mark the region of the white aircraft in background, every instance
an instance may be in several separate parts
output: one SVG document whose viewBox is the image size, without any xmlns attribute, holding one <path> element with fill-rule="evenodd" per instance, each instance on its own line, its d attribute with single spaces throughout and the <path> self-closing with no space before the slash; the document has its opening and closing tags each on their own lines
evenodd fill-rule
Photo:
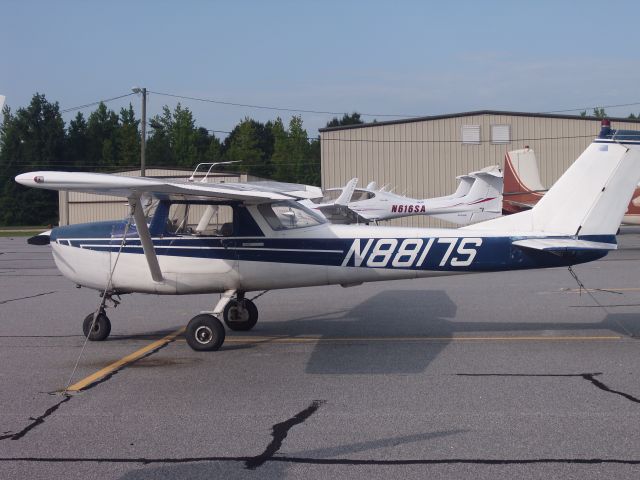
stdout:
<svg viewBox="0 0 640 480">
<path fill-rule="evenodd" d="M 465 225 L 495 218 L 502 214 L 502 173 L 497 165 L 457 177 L 460 183 L 453 195 L 427 199 L 415 199 L 389 192 L 372 182 L 365 188 L 356 188 L 358 178 L 351 179 L 344 188 L 335 188 L 327 189 L 323 198 L 305 201 L 305 205 L 320 212 L 333 223 L 368 223 L 415 215 L 427 215 L 461 225 Z"/>
<path fill-rule="evenodd" d="M 511 151 L 505 154 L 504 167 L 503 214 L 506 215 L 516 213 L 530 209 L 543 198 L 547 190 L 541 183 L 538 165 L 534 150 L 528 147 L 523 149 Z M 621 223 L 627 225 L 640 225 L 640 188 L 636 188 L 628 205 Z"/>
<path fill-rule="evenodd" d="M 259 319 L 256 305 L 246 297 L 246 292 L 334 284 L 352 286 L 364 282 L 566 266 L 597 260 L 616 248 L 616 232 L 640 176 L 640 142 L 623 133 L 604 130 L 535 206 L 523 212 L 456 229 L 411 228 L 332 224 L 295 200 L 312 196 L 308 188 L 288 185 L 214 184 L 179 182 L 101 174 L 40 171 L 17 175 L 16 182 L 30 187 L 114 195 L 127 198 L 132 212 L 128 220 L 71 225 L 52 229 L 49 240 L 57 268 L 73 282 L 102 292 L 100 307 L 83 321 L 83 331 L 90 340 L 105 340 L 112 326 L 105 312 L 106 301 L 113 296 L 136 292 L 165 295 L 215 293 L 224 293 L 213 310 L 196 315 L 188 322 L 185 335 L 189 346 L 198 351 L 217 350 L 224 343 L 225 331 L 220 316 L 231 330 L 251 330 Z M 142 197 L 153 196 L 158 204 L 150 220 L 144 216 Z M 218 208 L 231 209 L 231 221 L 220 226 L 212 221 Z M 203 209 L 192 228 L 188 226 L 189 209 Z M 185 218 L 170 221 L 177 211 Z"/>
<path fill-rule="evenodd" d="M 4 106 L 4 105 L 6 98 L 4 95 L 0 95 L 0 113 L 1 113 Z"/>
</svg>

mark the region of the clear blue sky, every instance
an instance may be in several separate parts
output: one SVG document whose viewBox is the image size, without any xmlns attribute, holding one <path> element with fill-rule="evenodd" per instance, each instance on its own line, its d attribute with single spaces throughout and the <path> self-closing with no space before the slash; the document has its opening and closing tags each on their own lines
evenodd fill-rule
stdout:
<svg viewBox="0 0 640 480">
<path fill-rule="evenodd" d="M 356 111 L 377 114 L 421 115 L 490 109 L 542 112 L 583 107 L 640 102 L 640 1 L 437 1 L 209 1 L 4 1 L 1 5 L 1 45 L 0 89 L 11 109 L 27 105 L 35 92 L 41 92 L 64 109 L 130 92 L 132 85 L 146 86 L 148 90 L 241 103 L 340 112 Z M 279 115 L 288 121 L 289 113 L 181 101 L 195 113 L 197 125 L 216 130 L 229 130 L 246 115 L 264 122 Z M 301 114 L 309 134 L 314 136 L 332 115 Z M 149 115 L 157 114 L 165 103 L 173 107 L 176 100 L 152 94 L 149 99 Z M 612 116 L 640 112 L 640 105 L 606 109 Z M 134 96 L 107 104 L 117 110 L 131 101 L 139 113 L 140 100 Z M 67 122 L 76 113 L 65 115 Z"/>
</svg>

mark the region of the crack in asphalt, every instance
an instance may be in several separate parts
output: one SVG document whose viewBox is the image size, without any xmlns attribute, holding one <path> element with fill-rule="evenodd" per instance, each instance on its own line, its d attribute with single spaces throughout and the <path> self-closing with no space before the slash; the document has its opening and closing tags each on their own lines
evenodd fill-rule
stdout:
<svg viewBox="0 0 640 480">
<path fill-rule="evenodd" d="M 30 417 L 31 423 L 21 430 L 20 432 L 14 433 L 7 432 L 7 434 L 0 436 L 0 441 L 9 439 L 14 440 L 18 440 L 25 436 L 30 431 L 45 422 L 45 419 L 51 415 L 64 403 L 70 400 L 73 397 L 67 394 L 64 399 L 46 410 L 44 414 L 36 418 Z M 113 377 L 117 373 L 141 360 L 146 358 L 162 349 L 174 341 L 175 339 L 172 340 L 147 353 L 134 361 L 126 364 L 115 370 L 93 383 L 82 389 L 83 392 L 93 388 L 105 382 Z"/>
<path fill-rule="evenodd" d="M 46 292 L 33 295 L 24 297 L 22 297 L 11 299 L 0 301 L 0 305 L 15 301 L 23 300 L 28 299 L 34 298 L 51 294 L 56 293 L 58 292 L 56 291 L 49 291 L 51 292 Z"/>
<path fill-rule="evenodd" d="M 481 377 L 493 376 L 496 377 L 548 377 L 581 378 L 588 381 L 601 390 L 621 396 L 635 403 L 640 403 L 640 399 L 634 396 L 618 390 L 614 390 L 595 378 L 597 376 L 602 375 L 602 372 L 597 372 L 593 373 L 567 374 L 520 374 L 480 373 L 476 374 L 470 373 L 457 373 L 456 376 Z"/>
<path fill-rule="evenodd" d="M 303 423 L 319 409 L 321 405 L 325 403 L 325 400 L 314 400 L 307 408 L 301 411 L 288 420 L 273 425 L 271 434 L 273 438 L 262 454 L 250 458 L 245 461 L 246 468 L 250 470 L 255 470 L 255 469 L 274 457 L 281 447 L 284 440 L 287 436 L 290 429 L 294 426 Z"/>
<path fill-rule="evenodd" d="M 14 440 L 18 440 L 25 436 L 28 432 L 40 425 L 44 423 L 46 418 L 53 414 L 62 404 L 70 400 L 72 398 L 68 396 L 56 404 L 46 410 L 44 414 L 40 416 L 35 418 L 31 417 L 32 422 L 20 431 L 16 433 L 7 434 L 0 436 L 0 440 L 5 440 L 9 439 Z"/>
<path fill-rule="evenodd" d="M 334 459 L 278 456 L 268 458 L 264 462 L 273 462 L 307 464 L 314 465 L 345 465 L 349 466 L 372 465 L 430 465 L 453 464 L 502 465 L 553 464 L 611 464 L 640 465 L 640 459 L 594 458 L 544 458 L 522 459 L 498 459 L 464 458 L 418 459 L 352 459 L 346 458 Z M 232 456 L 208 456 L 206 457 L 165 458 L 150 458 L 140 457 L 136 458 L 90 457 L 10 457 L 0 458 L 0 462 L 79 463 L 97 463 L 138 464 L 146 465 L 155 464 L 182 464 L 204 462 L 241 462 L 246 463 L 256 457 Z"/>
</svg>

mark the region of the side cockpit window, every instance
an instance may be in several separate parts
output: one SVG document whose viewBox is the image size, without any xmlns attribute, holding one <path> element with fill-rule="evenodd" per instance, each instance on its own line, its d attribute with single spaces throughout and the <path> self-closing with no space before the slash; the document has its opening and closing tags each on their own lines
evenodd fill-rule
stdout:
<svg viewBox="0 0 640 480">
<path fill-rule="evenodd" d="M 259 204 L 258 209 L 269 225 L 275 231 L 308 227 L 317 225 L 327 222 L 323 218 L 319 216 L 311 210 L 296 202 L 290 201 L 285 201 L 268 204 Z"/>
<path fill-rule="evenodd" d="M 233 222 L 233 208 L 228 205 L 198 204 L 193 203 L 173 203 L 170 207 L 166 225 L 166 232 L 171 235 L 216 236 L 232 236 L 234 231 Z"/>
</svg>

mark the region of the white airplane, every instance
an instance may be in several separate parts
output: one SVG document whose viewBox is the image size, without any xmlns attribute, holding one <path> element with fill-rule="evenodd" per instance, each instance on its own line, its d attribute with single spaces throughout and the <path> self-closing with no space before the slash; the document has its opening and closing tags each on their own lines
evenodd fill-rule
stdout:
<svg viewBox="0 0 640 480">
<path fill-rule="evenodd" d="M 189 345 L 200 352 L 220 349 L 226 335 L 220 316 L 231 330 L 251 330 L 258 320 L 258 309 L 246 296 L 246 292 L 332 284 L 351 286 L 364 282 L 566 266 L 597 260 L 616 248 L 615 234 L 636 185 L 640 180 L 640 142 L 626 135 L 601 134 L 531 210 L 457 229 L 433 229 L 331 224 L 294 200 L 310 195 L 308 189 L 271 185 L 178 183 L 151 179 L 100 174 L 39 171 L 16 176 L 17 183 L 38 188 L 98 193 L 128 198 L 132 213 L 129 220 L 82 224 L 54 228 L 49 236 L 56 267 L 73 283 L 102 291 L 102 305 L 82 322 L 84 334 L 94 341 L 106 339 L 112 326 L 105 313 L 106 300 L 115 295 L 137 292 L 163 294 L 224 293 L 212 311 L 199 313 L 188 322 L 185 335 Z M 203 208 L 195 229 L 184 228 L 188 222 L 169 222 L 172 211 L 184 211 Z M 208 230 L 217 207 L 231 209 L 230 221 L 215 231 Z M 141 198 L 149 195 L 157 199 L 157 208 L 149 221 L 144 215 Z"/>
<path fill-rule="evenodd" d="M 457 177 L 460 182 L 454 194 L 430 199 L 418 199 L 410 198 L 387 191 L 383 188 L 379 189 L 373 181 L 365 188 L 356 188 L 358 178 L 351 179 L 344 188 L 335 188 L 327 189 L 322 199 L 316 199 L 303 202 L 306 206 L 320 212 L 333 223 L 368 223 L 415 215 L 428 215 L 460 225 L 465 225 L 495 218 L 502 214 L 502 173 L 497 165 Z"/>
<path fill-rule="evenodd" d="M 6 98 L 4 95 L 0 95 L 0 114 L 2 110 L 5 102 Z"/>
</svg>

